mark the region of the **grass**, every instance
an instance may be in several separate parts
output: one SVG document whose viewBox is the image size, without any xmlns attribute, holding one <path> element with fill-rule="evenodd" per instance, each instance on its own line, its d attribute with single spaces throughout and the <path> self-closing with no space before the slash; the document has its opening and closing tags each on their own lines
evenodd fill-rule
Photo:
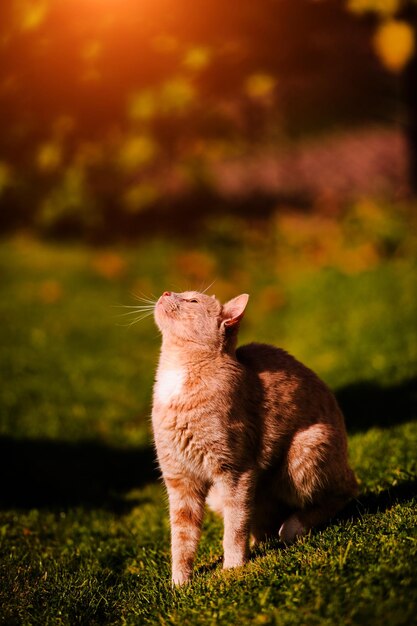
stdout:
<svg viewBox="0 0 417 626">
<path fill-rule="evenodd" d="M 417 370 L 417 256 L 409 227 L 395 253 L 371 257 L 358 245 L 354 259 L 364 256 L 354 272 L 345 266 L 343 246 L 332 262 L 323 262 L 323 254 L 300 258 L 300 247 L 284 245 L 270 234 L 260 242 L 262 234 L 252 228 L 240 237 L 221 223 L 202 241 L 187 246 L 155 240 L 143 243 L 135 249 L 94 250 L 81 246 L 40 243 L 24 236 L 0 243 L 1 290 L 0 527 L 0 622 L 6 624 L 275 624 L 280 625 L 327 624 L 406 625 L 417 623 L 417 467 L 416 378 Z M 224 299 L 246 289 L 252 295 L 241 341 L 262 340 L 283 346 L 319 372 L 336 391 L 346 414 L 352 463 L 361 482 L 361 495 L 336 521 L 285 550 L 274 539 L 258 548 L 245 568 L 224 573 L 221 569 L 221 522 L 208 512 L 192 585 L 172 592 L 169 579 L 169 529 L 165 493 L 154 464 L 149 421 L 153 374 L 160 341 L 151 319 L 126 328 L 114 305 L 134 303 L 130 291 L 149 293 L 208 284 L 217 276 L 213 290 Z M 362 236 L 372 239 L 373 229 Z"/>
</svg>

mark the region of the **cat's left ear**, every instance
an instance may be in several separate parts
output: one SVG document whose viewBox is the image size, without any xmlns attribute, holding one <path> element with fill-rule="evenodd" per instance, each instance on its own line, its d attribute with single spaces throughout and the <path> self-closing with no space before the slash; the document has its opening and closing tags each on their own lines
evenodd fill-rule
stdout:
<svg viewBox="0 0 417 626">
<path fill-rule="evenodd" d="M 241 294 L 224 304 L 222 308 L 221 316 L 222 320 L 222 324 L 227 327 L 232 327 L 239 323 L 242 318 L 249 299 L 249 294 Z"/>
</svg>

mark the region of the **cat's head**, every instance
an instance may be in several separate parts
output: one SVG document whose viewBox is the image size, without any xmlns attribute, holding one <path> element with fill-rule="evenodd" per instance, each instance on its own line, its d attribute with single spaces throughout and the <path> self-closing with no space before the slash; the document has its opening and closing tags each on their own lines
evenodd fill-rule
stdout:
<svg viewBox="0 0 417 626">
<path fill-rule="evenodd" d="M 238 327 L 243 316 L 249 298 L 247 294 L 240 295 L 222 305 L 216 297 L 193 291 L 187 291 L 182 293 L 164 292 L 157 302 L 154 314 L 156 323 L 166 340 L 175 344 L 214 349 L 234 350 L 236 344 Z"/>
</svg>

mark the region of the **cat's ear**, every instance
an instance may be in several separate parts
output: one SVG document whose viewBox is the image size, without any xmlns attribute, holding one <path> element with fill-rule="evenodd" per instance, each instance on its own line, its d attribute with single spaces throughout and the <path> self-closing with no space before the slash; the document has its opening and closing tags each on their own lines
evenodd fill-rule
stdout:
<svg viewBox="0 0 417 626">
<path fill-rule="evenodd" d="M 242 294 L 229 301 L 223 305 L 221 314 L 222 324 L 227 327 L 233 326 L 239 323 L 242 318 L 244 314 L 245 309 L 249 299 L 249 294 Z"/>
</svg>

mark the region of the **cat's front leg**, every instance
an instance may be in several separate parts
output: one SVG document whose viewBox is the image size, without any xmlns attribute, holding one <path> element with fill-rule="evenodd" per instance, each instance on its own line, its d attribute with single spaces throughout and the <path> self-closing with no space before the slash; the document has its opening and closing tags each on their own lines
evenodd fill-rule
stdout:
<svg viewBox="0 0 417 626">
<path fill-rule="evenodd" d="M 252 512 L 255 479 L 254 472 L 247 472 L 237 475 L 233 474 L 227 475 L 222 479 L 223 503 L 224 533 L 223 541 L 224 555 L 224 568 L 229 568 L 242 565 L 247 561 L 249 554 L 249 545 L 250 523 Z"/>
<path fill-rule="evenodd" d="M 169 500 L 171 535 L 172 572 L 172 585 L 180 585 L 188 581 L 191 575 L 196 551 L 201 532 L 205 500 L 207 493 L 207 487 L 195 484 L 193 480 L 182 478 L 164 478 L 168 493 Z"/>
</svg>

